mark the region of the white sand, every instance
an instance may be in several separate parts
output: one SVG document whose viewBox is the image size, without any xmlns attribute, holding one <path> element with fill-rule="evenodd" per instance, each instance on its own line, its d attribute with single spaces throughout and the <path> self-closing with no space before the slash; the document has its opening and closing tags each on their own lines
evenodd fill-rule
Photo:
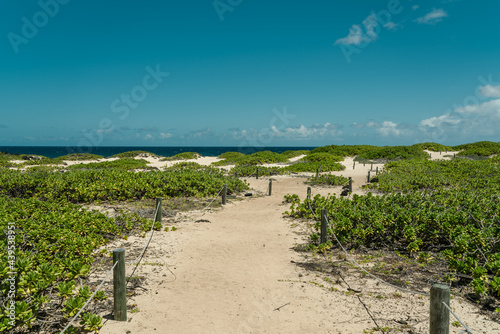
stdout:
<svg viewBox="0 0 500 334">
<path fill-rule="evenodd" d="M 301 198 L 305 198 L 307 186 L 300 177 L 278 176 L 273 178 L 273 195 L 234 201 L 222 208 L 204 214 L 192 212 L 186 215 L 176 232 L 156 232 L 141 265 L 135 274 L 146 277 L 145 281 L 128 300 L 128 305 L 136 304 L 138 313 L 128 313 L 128 322 L 107 321 L 101 334 L 146 333 L 232 333 L 362 333 L 376 327 L 354 292 L 349 292 L 345 283 L 328 283 L 322 278 L 327 277 L 335 280 L 337 276 L 331 273 L 320 274 L 312 273 L 297 264 L 310 262 L 312 254 L 293 251 L 293 246 L 304 242 L 308 235 L 305 224 L 281 216 L 290 207 L 282 202 L 285 194 L 298 194 Z M 360 296 L 381 327 L 403 328 L 402 321 L 416 328 L 416 333 L 428 333 L 429 298 L 397 291 L 361 274 L 360 270 L 352 269 L 344 276 L 351 288 L 363 291 Z M 479 308 L 456 296 L 450 304 L 476 334 L 500 332 L 500 326 L 481 315 Z M 371 165 L 357 164 L 354 170 L 352 158 L 347 158 L 344 163 L 348 169 L 334 174 L 354 177 L 354 193 L 366 193 L 360 188 Z M 267 190 L 268 178 L 247 178 L 252 188 L 263 194 Z M 108 249 L 121 246 L 141 248 L 146 239 L 131 238 L 126 242 L 112 244 Z M 329 188 L 313 187 L 313 194 L 339 193 L 341 187 Z M 450 327 L 450 333 L 458 333 L 462 328 Z M 194 223 L 199 219 L 205 219 L 210 222 Z M 329 286 L 338 290 L 330 292 Z"/>
</svg>

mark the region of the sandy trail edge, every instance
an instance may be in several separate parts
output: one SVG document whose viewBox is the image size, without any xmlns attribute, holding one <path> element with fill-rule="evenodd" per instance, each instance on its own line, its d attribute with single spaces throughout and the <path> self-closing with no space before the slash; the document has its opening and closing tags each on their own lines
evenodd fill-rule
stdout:
<svg viewBox="0 0 500 334">
<path fill-rule="evenodd" d="M 375 326 L 356 296 L 348 292 L 344 284 L 329 285 L 297 264 L 306 262 L 309 255 L 296 252 L 291 247 L 303 241 L 306 236 L 300 227 L 290 227 L 297 222 L 283 218 L 281 214 L 289 208 L 281 202 L 286 193 L 297 193 L 303 198 L 307 187 L 302 177 L 275 177 L 273 195 L 232 202 L 220 210 L 204 214 L 192 214 L 192 218 L 181 224 L 177 232 L 157 232 L 141 265 L 135 275 L 145 276 L 144 292 L 129 298 L 128 305 L 137 304 L 138 313 L 128 313 L 128 322 L 107 321 L 100 333 L 105 334 L 136 333 L 361 333 Z M 384 286 L 371 279 L 363 278 L 359 272 L 345 278 L 353 289 L 363 290 L 363 300 L 381 326 L 404 328 L 399 322 L 407 322 L 421 333 L 428 333 L 428 298 L 402 293 L 402 297 L 394 295 L 395 290 Z M 475 333 L 489 333 L 500 332 L 500 326 L 480 315 L 476 308 L 459 298 L 454 298 L 451 305 Z M 363 183 L 370 165 L 352 167 L 352 162 L 346 161 L 347 170 L 335 173 L 354 177 L 355 193 L 364 193 L 359 188 Z M 252 187 L 263 192 L 267 189 L 268 179 L 248 179 Z M 315 188 L 313 194 L 338 193 L 339 188 Z M 323 283 L 328 287 L 335 287 L 339 291 L 330 291 L 317 285 Z M 450 326 L 450 333 L 458 333 L 460 328 Z M 199 218 L 211 221 L 196 223 Z M 135 241 L 142 243 L 144 239 Z"/>
</svg>

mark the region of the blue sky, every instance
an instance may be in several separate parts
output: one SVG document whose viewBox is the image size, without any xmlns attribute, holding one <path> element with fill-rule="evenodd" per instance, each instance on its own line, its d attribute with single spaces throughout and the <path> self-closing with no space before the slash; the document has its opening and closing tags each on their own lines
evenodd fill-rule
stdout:
<svg viewBox="0 0 500 334">
<path fill-rule="evenodd" d="M 491 0 L 478 2 L 454 0 L 419 1 L 377 0 L 312 1 L 298 0 L 235 0 L 111 1 L 39 0 L 1 3 L 0 40 L 0 145 L 143 146 L 314 146 L 336 144 L 408 145 L 429 140 L 451 145 L 481 140 L 500 141 L 500 38 L 497 27 L 500 2 Z"/>
</svg>

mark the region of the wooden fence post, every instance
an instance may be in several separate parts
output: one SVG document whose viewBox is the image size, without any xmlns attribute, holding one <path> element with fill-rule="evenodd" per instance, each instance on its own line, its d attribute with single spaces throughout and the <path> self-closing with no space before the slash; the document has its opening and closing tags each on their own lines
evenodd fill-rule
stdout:
<svg viewBox="0 0 500 334">
<path fill-rule="evenodd" d="M 222 205 L 225 205 L 227 200 L 227 184 L 223 184 L 222 195 Z"/>
<path fill-rule="evenodd" d="M 376 175 L 378 175 L 379 169 L 378 165 L 376 168 Z"/>
<path fill-rule="evenodd" d="M 356 162 L 354 160 L 353 165 L 353 169 L 355 169 Z"/>
<path fill-rule="evenodd" d="M 367 183 L 370 183 L 370 171 L 368 171 L 367 179 Z"/>
<path fill-rule="evenodd" d="M 326 243 L 327 235 L 327 210 L 325 209 L 321 209 L 321 232 L 320 243 Z"/>
<path fill-rule="evenodd" d="M 370 170 L 373 170 L 373 161 L 371 164 Z"/>
<path fill-rule="evenodd" d="M 352 193 L 352 177 L 349 177 L 349 193 Z"/>
<path fill-rule="evenodd" d="M 155 222 L 161 222 L 162 220 L 162 199 L 161 197 L 157 197 L 156 200 L 156 206 L 155 210 L 157 209 L 156 215 L 154 221 Z"/>
<path fill-rule="evenodd" d="M 127 321 L 126 289 L 125 270 L 125 249 L 121 248 L 113 249 L 113 265 L 118 262 L 113 270 L 113 287 L 114 309 L 114 320 L 119 321 Z"/>
<path fill-rule="evenodd" d="M 256 179 L 260 178 L 259 177 L 259 169 L 257 166 L 256 173 Z"/>
<path fill-rule="evenodd" d="M 450 290 L 449 286 L 441 284 L 435 284 L 431 287 L 430 294 L 430 334 L 449 334 L 449 311 L 443 304 L 443 302 L 449 305 L 450 299 Z"/>
<path fill-rule="evenodd" d="M 268 195 L 271 196 L 272 194 L 272 179 L 270 179 L 269 182 L 269 190 Z"/>
<path fill-rule="evenodd" d="M 307 187 L 307 199 L 310 199 L 311 195 L 311 187 Z"/>
</svg>

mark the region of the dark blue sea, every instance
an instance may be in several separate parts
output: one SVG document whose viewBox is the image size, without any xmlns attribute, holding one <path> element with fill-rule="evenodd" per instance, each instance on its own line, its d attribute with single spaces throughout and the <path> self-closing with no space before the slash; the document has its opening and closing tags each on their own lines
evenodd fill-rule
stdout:
<svg viewBox="0 0 500 334">
<path fill-rule="evenodd" d="M 82 152 L 81 147 L 59 146 L 0 146 L 0 152 L 5 152 L 11 154 L 18 154 L 41 155 L 49 158 L 53 158 L 73 153 L 90 153 L 108 157 L 120 153 L 137 150 L 146 151 L 163 156 L 172 156 L 184 152 L 196 152 L 204 156 L 217 156 L 223 153 L 231 151 L 247 154 L 268 150 L 274 152 L 281 153 L 288 150 L 310 150 L 316 147 L 228 147 L 152 147 L 127 147 L 121 146 L 117 147 L 107 146 L 87 148 Z"/>
</svg>

